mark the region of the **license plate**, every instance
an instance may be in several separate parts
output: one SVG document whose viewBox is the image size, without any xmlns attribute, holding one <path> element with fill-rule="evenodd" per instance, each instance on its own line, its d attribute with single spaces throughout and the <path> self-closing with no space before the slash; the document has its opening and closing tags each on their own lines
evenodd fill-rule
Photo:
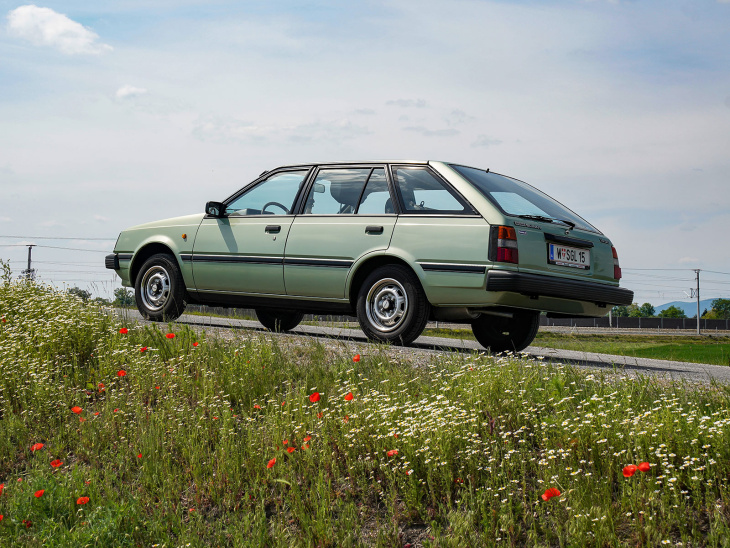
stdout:
<svg viewBox="0 0 730 548">
<path fill-rule="evenodd" d="M 590 269 L 590 251 L 585 249 L 553 244 L 549 244 L 549 252 L 548 263 L 557 265 L 582 269 Z"/>
</svg>

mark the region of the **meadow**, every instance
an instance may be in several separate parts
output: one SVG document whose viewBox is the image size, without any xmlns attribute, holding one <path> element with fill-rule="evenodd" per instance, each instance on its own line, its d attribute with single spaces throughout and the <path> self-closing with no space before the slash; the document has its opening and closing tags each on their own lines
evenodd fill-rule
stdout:
<svg viewBox="0 0 730 548">
<path fill-rule="evenodd" d="M 555 332 L 544 330 L 539 331 L 531 346 L 635 357 L 730 366 L 730 336 L 707 333 L 702 336 L 665 334 L 656 334 L 647 329 L 645 334 L 627 334 Z M 460 339 L 475 340 L 470 328 L 427 328 L 423 335 Z"/>
<path fill-rule="evenodd" d="M 73 297 L 32 283 L 12 281 L 6 268 L 0 296 L 0 546 L 619 546 L 729 546 L 730 394 L 727 387 L 631 377 L 620 372 L 590 373 L 546 360 L 476 354 L 397 360 L 389 347 L 277 338 L 243 330 L 229 340 L 178 325 L 139 326 Z"/>
</svg>

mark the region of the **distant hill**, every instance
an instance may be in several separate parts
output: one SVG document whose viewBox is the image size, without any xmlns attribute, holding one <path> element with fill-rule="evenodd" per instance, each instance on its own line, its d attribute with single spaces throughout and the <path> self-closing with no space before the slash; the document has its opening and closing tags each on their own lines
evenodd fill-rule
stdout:
<svg viewBox="0 0 730 548">
<path fill-rule="evenodd" d="M 683 310 L 688 318 L 693 317 L 697 314 L 697 305 L 696 301 L 676 301 L 657 306 L 655 308 L 655 314 L 657 315 L 662 311 L 672 306 L 675 306 Z M 706 299 L 700 300 L 700 314 L 704 313 L 705 309 L 709 311 L 712 307 L 712 302 L 717 298 Z"/>
</svg>

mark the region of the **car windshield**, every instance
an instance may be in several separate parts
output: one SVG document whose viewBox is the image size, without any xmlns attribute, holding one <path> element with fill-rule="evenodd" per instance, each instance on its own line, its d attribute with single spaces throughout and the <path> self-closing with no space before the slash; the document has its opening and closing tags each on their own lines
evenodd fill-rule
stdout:
<svg viewBox="0 0 730 548">
<path fill-rule="evenodd" d="M 524 182 L 484 170 L 458 165 L 450 166 L 482 193 L 485 197 L 501 211 L 507 215 L 547 222 L 556 222 L 589 231 L 600 233 L 597 229 L 582 218 L 546 194 Z"/>
</svg>

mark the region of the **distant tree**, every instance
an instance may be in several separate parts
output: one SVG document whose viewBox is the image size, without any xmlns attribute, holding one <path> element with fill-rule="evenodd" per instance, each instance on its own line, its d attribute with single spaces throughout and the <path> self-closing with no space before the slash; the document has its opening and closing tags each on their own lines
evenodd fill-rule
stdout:
<svg viewBox="0 0 730 548">
<path fill-rule="evenodd" d="M 638 308 L 641 312 L 641 317 L 654 317 L 655 315 L 655 308 L 649 303 L 644 303 Z"/>
<path fill-rule="evenodd" d="M 114 290 L 114 298 L 113 305 L 120 307 L 130 307 L 135 305 L 135 301 L 133 292 L 126 288 L 119 288 Z"/>
<path fill-rule="evenodd" d="M 97 297 L 90 301 L 94 304 L 101 306 L 106 306 L 111 304 L 111 303 L 108 299 L 100 297 Z"/>
<path fill-rule="evenodd" d="M 91 291 L 83 290 L 76 286 L 73 287 L 68 289 L 67 292 L 68 293 L 75 296 L 79 298 L 84 302 L 87 302 L 91 296 Z"/>
<path fill-rule="evenodd" d="M 730 299 L 716 299 L 712 301 L 712 311 L 717 319 L 730 319 Z"/>
<path fill-rule="evenodd" d="M 611 311 L 612 316 L 617 317 L 628 317 L 629 314 L 628 307 L 624 305 L 619 305 L 621 306 L 615 306 Z"/>
<path fill-rule="evenodd" d="M 680 308 L 674 305 L 673 305 L 659 312 L 658 316 L 666 318 L 685 318 L 687 317 L 684 311 Z"/>
</svg>

